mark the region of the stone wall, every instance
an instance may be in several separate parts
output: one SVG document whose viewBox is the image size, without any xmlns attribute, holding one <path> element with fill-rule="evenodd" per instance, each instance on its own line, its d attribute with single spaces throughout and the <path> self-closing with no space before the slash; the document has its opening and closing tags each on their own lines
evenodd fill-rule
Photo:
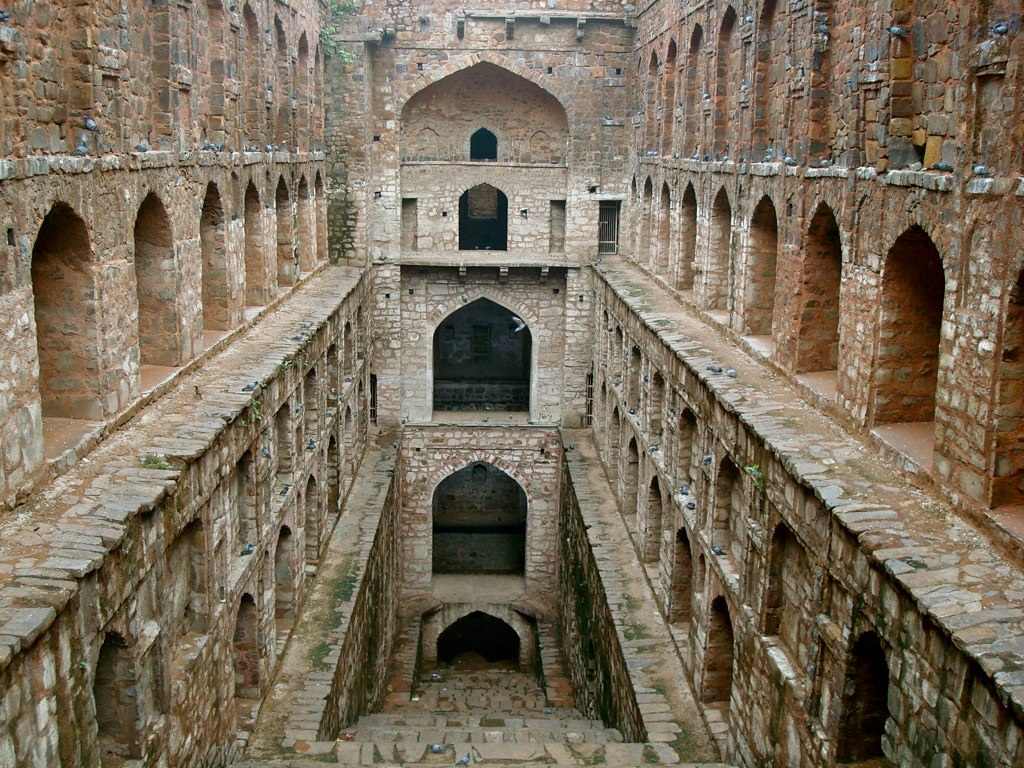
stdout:
<svg viewBox="0 0 1024 768">
<path fill-rule="evenodd" d="M 606 726 L 618 729 L 629 743 L 647 741 L 647 736 L 642 717 L 600 573 L 591 546 L 576 494 L 567 465 L 563 461 L 559 521 L 559 582 L 561 651 L 569 677 L 573 683 L 576 707 L 588 717 L 601 719 Z"/>
<path fill-rule="evenodd" d="M 396 639 L 402 573 L 400 531 L 402 479 L 392 460 L 384 472 L 392 475 L 382 509 L 368 520 L 367 529 L 375 532 L 369 550 L 352 569 L 352 582 L 355 598 L 350 608 L 346 608 L 345 622 L 337 631 L 343 640 L 339 647 L 331 649 L 329 655 L 336 663 L 318 734 L 318 741 L 329 741 L 338 738 L 339 731 L 353 722 L 361 715 L 374 711 L 385 695 L 391 654 Z"/>
<path fill-rule="evenodd" d="M 1019 90 L 1022 43 L 1020 10 L 1008 4 L 972 3 L 934 7 L 909 2 L 894 10 L 874 3 L 849 14 L 843 3 L 758 3 L 750 9 L 718 1 L 691 8 L 658 1 L 639 13 L 632 193 L 625 211 L 623 250 L 736 338 L 800 384 L 810 398 L 870 439 L 922 482 L 937 484 L 973 516 L 1018 502 L 1021 494 L 1020 419 L 1015 394 L 1021 240 L 1015 225 L 1002 234 L 1002 223 L 1022 220 L 1021 102 L 1005 95 Z M 1005 526 L 999 514 L 990 516 L 994 528 Z"/>
<path fill-rule="evenodd" d="M 418 615 L 446 600 L 445 596 L 432 593 L 432 515 L 434 491 L 444 479 L 459 470 L 479 462 L 491 465 L 511 477 L 523 490 L 527 498 L 525 588 L 514 593 L 520 603 L 511 607 L 524 609 L 532 616 L 551 616 L 557 610 L 556 559 L 558 468 L 561 446 L 557 432 L 549 428 L 472 425 L 435 424 L 404 427 L 400 463 L 403 480 L 401 533 L 403 572 L 402 615 Z"/>
<path fill-rule="evenodd" d="M 567 294 L 569 276 L 574 270 L 553 270 L 544 275 L 537 269 L 507 270 L 507 274 L 498 269 L 473 269 L 463 278 L 455 268 L 403 267 L 400 287 L 401 321 L 402 416 L 412 422 L 430 421 L 433 415 L 433 344 L 435 331 L 450 314 L 479 298 L 489 299 L 520 317 L 529 327 L 532 339 L 532 354 L 530 390 L 530 419 L 535 422 L 551 423 L 559 421 L 564 375 L 566 306 L 577 298 Z"/>
<path fill-rule="evenodd" d="M 342 361 L 343 333 L 368 299 L 365 275 L 330 266 L 308 280 L 272 313 L 91 453 L 89 462 L 79 463 L 4 522 L 0 562 L 6 580 L 0 591 L 0 686 L 5 692 L 0 721 L 0 757 L 11 766 L 99 765 L 110 752 L 148 765 L 191 766 L 223 763 L 257 711 L 303 599 L 307 569 L 314 568 L 360 461 L 366 434 L 366 367 Z"/>
<path fill-rule="evenodd" d="M 740 765 L 830 765 L 851 756 L 852 744 L 873 742 L 896 765 L 1015 763 L 1021 760 L 1022 701 L 1018 667 L 1019 569 L 938 498 L 908 489 L 896 471 L 824 415 L 806 407 L 788 381 L 766 376 L 763 364 L 712 332 L 709 323 L 677 310 L 673 296 L 636 267 L 615 260 L 599 268 L 594 428 L 637 552 L 658 577 L 654 586 L 663 613 L 673 625 L 682 658 L 708 718 L 730 723 L 730 759 Z M 637 356 L 636 376 L 622 376 Z"/>
</svg>

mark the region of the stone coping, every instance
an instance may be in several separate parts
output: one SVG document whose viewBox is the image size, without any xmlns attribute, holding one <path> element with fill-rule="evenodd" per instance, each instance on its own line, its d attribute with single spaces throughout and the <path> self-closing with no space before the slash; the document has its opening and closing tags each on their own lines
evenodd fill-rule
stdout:
<svg viewBox="0 0 1024 768">
<path fill-rule="evenodd" d="M 200 459 L 229 427 L 251 407 L 265 385 L 279 375 L 278 368 L 302 349 L 363 278 L 363 270 L 330 265 L 301 286 L 274 312 L 192 376 L 179 378 L 179 385 L 96 448 L 91 455 L 0 522 L 0 672 L 42 635 L 78 592 L 78 581 L 102 567 L 107 556 L 115 553 L 127 536 L 133 517 L 154 510 L 175 491 L 185 468 Z M 163 456 L 175 469 L 149 469 L 141 466 L 141 458 L 148 454 Z"/>
<path fill-rule="evenodd" d="M 320 560 L 321 565 L 295 627 L 279 673 L 261 710 L 253 742 L 254 752 L 272 754 L 282 750 L 304 752 L 316 741 L 329 701 L 336 667 L 343 662 L 341 654 L 351 627 L 353 611 L 364 587 L 364 579 L 378 534 L 382 515 L 397 462 L 397 435 L 381 435 L 366 451 L 341 517 Z M 272 727 L 265 732 L 263 723 L 284 723 L 283 735 Z"/>
<path fill-rule="evenodd" d="M 284 150 L 260 151 L 212 151 L 196 149 L 181 151 L 163 150 L 137 151 L 81 157 L 69 154 L 49 155 L 34 155 L 18 158 L 0 158 L 0 181 L 15 180 L 47 175 L 51 173 L 76 174 L 98 171 L 140 170 L 196 165 L 207 166 L 237 167 L 261 163 L 298 164 L 324 161 L 326 155 L 323 150 L 292 152 Z"/>
<path fill-rule="evenodd" d="M 734 175 L 769 176 L 798 176 L 808 179 L 850 179 L 873 182 L 886 186 L 913 187 L 941 193 L 951 192 L 963 186 L 964 175 L 949 171 L 898 169 L 880 171 L 871 166 L 848 167 L 839 165 L 816 166 L 807 164 L 789 165 L 780 161 L 769 162 L 722 160 L 699 160 L 651 155 L 639 155 L 640 166 L 656 166 L 669 170 L 681 170 L 696 173 L 714 173 Z M 1024 195 L 1024 180 L 1020 180 L 1020 186 L 1016 188 L 1018 177 L 993 178 L 967 176 L 965 192 L 969 194 L 1006 195 Z"/>
<path fill-rule="evenodd" d="M 929 616 L 959 650 L 973 659 L 992 680 L 999 698 L 1021 723 L 1024 716 L 1024 570 L 1000 554 L 979 532 L 941 499 L 912 488 L 838 424 L 804 404 L 795 386 L 769 373 L 765 365 L 750 358 L 661 287 L 653 285 L 640 268 L 616 257 L 595 267 L 607 286 L 707 389 L 725 411 L 734 415 L 751 434 L 757 436 L 794 479 L 813 492 L 832 516 L 855 539 L 866 556 L 909 596 L 923 615 Z M 736 369 L 735 379 L 722 371 Z"/>
</svg>

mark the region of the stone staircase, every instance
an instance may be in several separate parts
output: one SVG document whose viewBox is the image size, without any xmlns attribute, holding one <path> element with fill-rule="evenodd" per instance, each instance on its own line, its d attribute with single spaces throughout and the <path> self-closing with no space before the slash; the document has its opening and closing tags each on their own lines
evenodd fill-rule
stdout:
<svg viewBox="0 0 1024 768">
<path fill-rule="evenodd" d="M 334 741 L 295 744 L 295 755 L 286 758 L 242 761 L 245 768 L 269 768 L 273 766 L 303 768 L 332 763 L 346 766 L 533 765 L 581 766 L 681 765 L 680 757 L 670 745 L 660 743 L 624 744 L 618 730 L 606 728 L 601 721 L 587 718 L 570 706 L 553 706 L 535 677 L 512 668 L 461 668 L 457 666 L 422 673 L 410 696 L 389 698 L 384 711 L 363 716 Z"/>
</svg>

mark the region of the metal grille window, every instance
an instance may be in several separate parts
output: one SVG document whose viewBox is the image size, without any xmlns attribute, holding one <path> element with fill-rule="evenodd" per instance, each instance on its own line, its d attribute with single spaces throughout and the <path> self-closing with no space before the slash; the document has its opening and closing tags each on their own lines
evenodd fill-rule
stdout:
<svg viewBox="0 0 1024 768">
<path fill-rule="evenodd" d="M 620 201 L 605 201 L 600 203 L 599 208 L 599 254 L 614 254 L 618 252 Z"/>
</svg>

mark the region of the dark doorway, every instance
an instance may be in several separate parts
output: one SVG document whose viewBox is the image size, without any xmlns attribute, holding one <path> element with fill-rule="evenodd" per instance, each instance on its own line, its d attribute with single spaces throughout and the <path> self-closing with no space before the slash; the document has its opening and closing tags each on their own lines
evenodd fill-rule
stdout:
<svg viewBox="0 0 1024 768">
<path fill-rule="evenodd" d="M 522 319 L 503 307 L 486 299 L 478 299 L 455 312 L 442 322 L 435 331 L 433 357 L 434 366 L 433 407 L 439 411 L 461 411 L 480 410 L 525 411 L 529 409 L 532 338 L 530 330 Z"/>
<path fill-rule="evenodd" d="M 492 161 L 497 160 L 497 137 L 490 131 L 484 128 L 480 128 L 471 135 L 470 142 L 470 160 L 477 160 Z"/>
<path fill-rule="evenodd" d="M 489 464 L 478 462 L 462 469 L 445 478 L 435 489 L 432 502 L 433 530 L 433 573 L 524 574 L 527 510 L 527 499 L 524 491 L 514 479 L 501 470 Z"/>
<path fill-rule="evenodd" d="M 438 639 L 437 652 L 438 660 L 446 664 L 482 662 L 489 664 L 507 663 L 513 666 L 518 666 L 520 642 L 515 632 L 506 622 L 476 610 L 455 622 L 442 632 Z"/>
<path fill-rule="evenodd" d="M 459 203 L 459 250 L 507 250 L 508 214 L 508 204 L 506 195 L 498 189 L 488 184 L 480 184 L 462 193 Z"/>
</svg>

